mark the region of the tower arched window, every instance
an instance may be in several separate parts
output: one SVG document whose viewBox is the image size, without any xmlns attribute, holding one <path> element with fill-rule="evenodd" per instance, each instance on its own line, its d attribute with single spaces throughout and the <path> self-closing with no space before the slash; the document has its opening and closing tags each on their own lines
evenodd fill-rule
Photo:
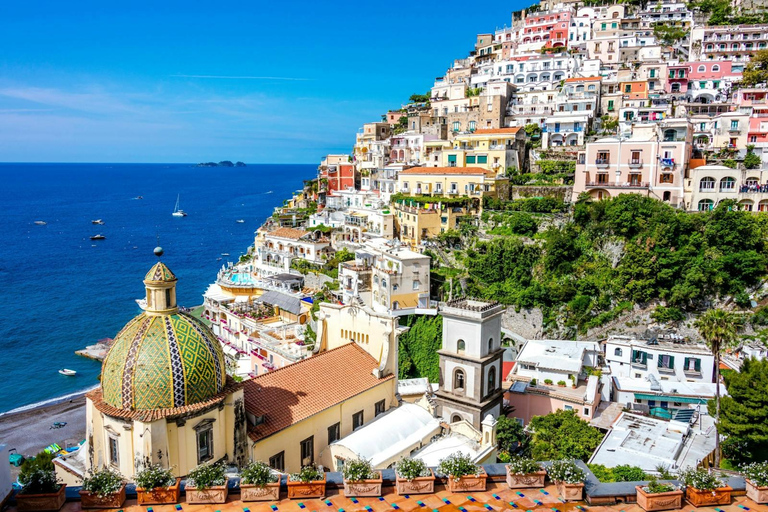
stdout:
<svg viewBox="0 0 768 512">
<path fill-rule="evenodd" d="M 618 347 L 616 349 L 615 347 L 614 355 L 617 356 L 622 356 L 622 349 Z"/>
<path fill-rule="evenodd" d="M 496 389 L 496 369 L 495 367 L 491 367 L 488 374 L 488 394 Z"/>
<path fill-rule="evenodd" d="M 492 352 L 493 348 L 493 338 L 491 337 L 488 341 L 488 351 L 489 353 Z"/>
<path fill-rule="evenodd" d="M 463 339 L 459 339 L 457 343 L 457 351 L 461 353 L 465 351 L 466 349 L 466 344 L 464 340 Z"/>
<path fill-rule="evenodd" d="M 454 390 L 465 390 L 465 372 L 461 369 L 456 369 L 454 372 L 453 386 Z"/>
</svg>

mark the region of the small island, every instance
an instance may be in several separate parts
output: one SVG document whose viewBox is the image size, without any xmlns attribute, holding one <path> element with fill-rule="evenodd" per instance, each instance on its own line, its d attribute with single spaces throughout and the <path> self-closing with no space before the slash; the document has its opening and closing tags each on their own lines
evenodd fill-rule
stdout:
<svg viewBox="0 0 768 512">
<path fill-rule="evenodd" d="M 225 160 L 227 161 L 222 161 L 217 163 L 215 162 L 206 162 L 197 164 L 197 167 L 246 167 L 245 163 L 241 161 L 238 161 L 234 163 L 231 161 Z"/>
</svg>

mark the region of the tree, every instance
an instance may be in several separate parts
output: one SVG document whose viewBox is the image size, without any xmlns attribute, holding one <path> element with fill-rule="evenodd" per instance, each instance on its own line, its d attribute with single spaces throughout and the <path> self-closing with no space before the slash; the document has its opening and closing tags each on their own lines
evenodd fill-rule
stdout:
<svg viewBox="0 0 768 512">
<path fill-rule="evenodd" d="M 721 415 L 717 430 L 727 438 L 723 444 L 723 452 L 731 459 L 736 459 L 736 462 L 747 462 L 768 460 L 768 360 L 757 360 L 750 358 L 745 360 L 739 372 L 734 372 L 725 377 L 729 395 L 721 398 Z"/>
<path fill-rule="evenodd" d="M 429 91 L 425 94 L 412 94 L 408 100 L 412 103 L 426 103 L 430 101 L 431 97 L 431 91 Z"/>
<path fill-rule="evenodd" d="M 535 416 L 529 424 L 529 428 L 533 433 L 531 439 L 531 456 L 536 460 L 577 459 L 586 461 L 601 442 L 603 436 L 597 428 L 592 427 L 585 421 L 578 417 L 575 411 L 559 410 L 544 416 Z"/>
<path fill-rule="evenodd" d="M 768 49 L 763 49 L 756 52 L 747 65 L 744 70 L 741 84 L 748 86 L 754 86 L 758 84 L 768 82 Z"/>
<path fill-rule="evenodd" d="M 760 157 L 754 153 L 755 145 L 747 145 L 746 149 L 747 151 L 743 161 L 745 168 L 750 169 L 755 169 L 761 166 L 762 162 Z"/>
<path fill-rule="evenodd" d="M 653 27 L 653 31 L 655 38 L 665 46 L 672 46 L 676 43 L 682 42 L 688 35 L 688 30 L 682 27 L 679 27 L 665 23 L 656 23 Z"/>
<path fill-rule="evenodd" d="M 716 443 L 715 450 L 715 467 L 720 468 L 720 366 L 721 354 L 725 349 L 733 346 L 737 339 L 737 334 L 743 322 L 743 316 L 720 309 L 714 309 L 708 311 L 697 319 L 694 324 L 714 355 L 714 373 L 716 386 L 715 399 L 715 418 L 718 434 L 715 439 Z"/>
<path fill-rule="evenodd" d="M 514 453 L 527 444 L 527 436 L 522 425 L 514 419 L 504 416 L 500 416 L 497 421 L 497 432 L 496 436 L 499 450 L 510 454 Z"/>
<path fill-rule="evenodd" d="M 442 343 L 442 317 L 438 315 L 434 317 L 412 315 L 405 320 L 405 325 L 411 328 L 399 337 L 398 344 L 399 378 L 403 379 L 421 377 L 427 377 L 430 382 L 439 382 L 439 357 L 437 351 L 441 349 Z"/>
</svg>

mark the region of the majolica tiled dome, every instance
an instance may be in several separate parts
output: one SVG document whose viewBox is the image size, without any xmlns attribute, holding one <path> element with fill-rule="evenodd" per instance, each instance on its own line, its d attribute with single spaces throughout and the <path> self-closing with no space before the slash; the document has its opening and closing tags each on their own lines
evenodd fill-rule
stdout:
<svg viewBox="0 0 768 512">
<path fill-rule="evenodd" d="M 150 309 L 131 320 L 118 334 L 103 363 L 101 382 L 104 402 L 116 408 L 134 410 L 162 409 L 180 407 L 201 402 L 222 391 L 226 383 L 225 358 L 220 344 L 214 334 L 199 320 L 185 313 L 179 313 L 174 302 L 170 304 L 164 304 L 160 309 L 170 313 L 158 314 Z M 154 284 L 168 283 L 177 280 L 164 264 L 158 262 L 144 279 L 149 293 Z"/>
</svg>

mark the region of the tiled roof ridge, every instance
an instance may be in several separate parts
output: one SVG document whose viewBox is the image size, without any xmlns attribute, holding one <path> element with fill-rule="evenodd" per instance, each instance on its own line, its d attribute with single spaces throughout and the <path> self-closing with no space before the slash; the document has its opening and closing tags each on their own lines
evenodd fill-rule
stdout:
<svg viewBox="0 0 768 512">
<path fill-rule="evenodd" d="M 243 384 L 256 381 L 259 379 L 274 375 L 282 370 L 289 368 L 294 368 L 315 358 L 334 352 L 345 349 L 350 345 L 354 346 L 356 349 L 364 355 L 369 357 L 372 361 L 378 364 L 377 360 L 354 342 L 349 343 L 317 354 L 288 365 L 278 368 L 243 381 Z"/>
</svg>

